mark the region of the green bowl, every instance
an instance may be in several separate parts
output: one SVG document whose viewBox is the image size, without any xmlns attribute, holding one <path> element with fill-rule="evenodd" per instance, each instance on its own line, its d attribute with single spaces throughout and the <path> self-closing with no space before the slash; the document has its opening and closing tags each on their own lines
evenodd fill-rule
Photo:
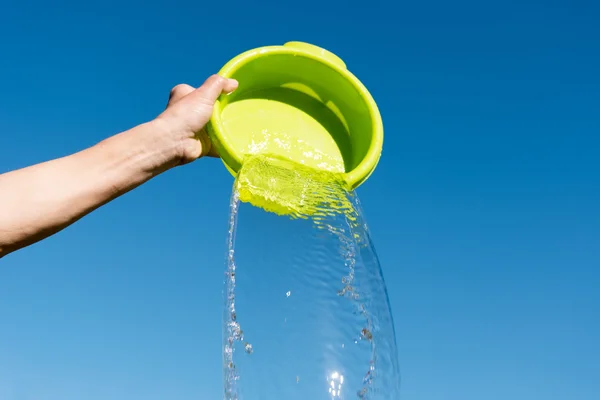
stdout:
<svg viewBox="0 0 600 400">
<path fill-rule="evenodd" d="M 273 155 L 320 170 L 340 173 L 352 190 L 364 182 L 374 170 L 380 158 L 383 142 L 383 125 L 376 103 L 366 88 L 346 67 L 345 63 L 331 52 L 310 44 L 299 42 L 289 42 L 282 46 L 267 46 L 244 52 L 227 63 L 219 73 L 223 77 L 236 79 L 239 83 L 238 89 L 230 94 L 221 96 L 217 101 L 207 131 L 228 170 L 236 177 L 246 157 L 260 154 Z"/>
</svg>

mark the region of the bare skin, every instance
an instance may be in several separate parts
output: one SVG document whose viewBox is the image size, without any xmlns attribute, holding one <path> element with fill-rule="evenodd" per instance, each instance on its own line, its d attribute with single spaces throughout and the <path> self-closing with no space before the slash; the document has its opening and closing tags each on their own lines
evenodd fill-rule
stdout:
<svg viewBox="0 0 600 400">
<path fill-rule="evenodd" d="M 200 87 L 196 89 L 188 85 L 179 85 L 172 89 L 166 110 L 153 120 L 111 137 L 91 147 L 74 154 L 0 175 L 0 257 L 37 242 L 60 231 L 99 207 L 124 194 L 156 176 L 174 167 L 191 162 L 204 156 L 217 156 L 204 129 L 212 114 L 214 103 L 220 94 L 231 92 L 237 88 L 237 82 L 213 75 Z"/>
</svg>

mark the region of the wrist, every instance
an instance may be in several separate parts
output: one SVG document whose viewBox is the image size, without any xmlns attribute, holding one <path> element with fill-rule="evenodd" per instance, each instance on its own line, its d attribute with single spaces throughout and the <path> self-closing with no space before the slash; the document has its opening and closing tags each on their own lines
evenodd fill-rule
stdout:
<svg viewBox="0 0 600 400">
<path fill-rule="evenodd" d="M 140 125 L 133 129 L 139 129 L 142 138 L 144 150 L 155 159 L 155 167 L 164 170 L 180 165 L 182 156 L 182 148 L 184 144 L 184 135 L 174 131 L 168 123 L 159 117 Z"/>
<path fill-rule="evenodd" d="M 92 148 L 83 152 L 90 153 L 95 160 L 95 164 L 109 179 L 113 180 L 116 188 L 127 190 L 131 186 L 135 186 L 179 164 L 179 149 L 178 143 L 159 121 L 152 120 L 104 140 Z"/>
</svg>

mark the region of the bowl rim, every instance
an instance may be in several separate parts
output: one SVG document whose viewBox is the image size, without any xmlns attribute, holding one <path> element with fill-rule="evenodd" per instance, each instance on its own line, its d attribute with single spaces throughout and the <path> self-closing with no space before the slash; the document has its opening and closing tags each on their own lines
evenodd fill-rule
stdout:
<svg viewBox="0 0 600 400">
<path fill-rule="evenodd" d="M 308 58 L 326 65 L 348 80 L 360 94 L 368 109 L 371 117 L 371 123 L 372 139 L 365 155 L 359 164 L 349 171 L 342 174 L 346 182 L 351 189 L 357 188 L 372 174 L 380 159 L 383 145 L 383 125 L 381 115 L 377 105 L 371 94 L 359 79 L 347 69 L 343 61 L 334 54 L 311 44 L 300 42 L 288 42 L 284 45 L 272 46 L 265 46 L 245 51 L 232 59 L 223 66 L 218 74 L 225 78 L 231 78 L 245 64 L 266 55 L 290 55 Z M 207 126 L 207 130 L 223 161 L 230 173 L 235 177 L 242 165 L 242 157 L 238 154 L 225 134 L 221 119 L 222 107 L 221 97 L 215 103 L 211 118 Z"/>
</svg>

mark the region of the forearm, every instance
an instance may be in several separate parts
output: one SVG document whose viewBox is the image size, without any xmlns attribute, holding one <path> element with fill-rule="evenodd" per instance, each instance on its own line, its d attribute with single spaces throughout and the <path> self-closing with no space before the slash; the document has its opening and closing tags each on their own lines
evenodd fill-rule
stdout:
<svg viewBox="0 0 600 400">
<path fill-rule="evenodd" d="M 0 257 L 45 238 L 61 230 L 100 206 L 138 186 L 153 177 L 178 164 L 176 146 L 163 137 L 155 123 L 147 123 L 105 140 L 92 147 L 72 155 L 0 175 Z"/>
</svg>

